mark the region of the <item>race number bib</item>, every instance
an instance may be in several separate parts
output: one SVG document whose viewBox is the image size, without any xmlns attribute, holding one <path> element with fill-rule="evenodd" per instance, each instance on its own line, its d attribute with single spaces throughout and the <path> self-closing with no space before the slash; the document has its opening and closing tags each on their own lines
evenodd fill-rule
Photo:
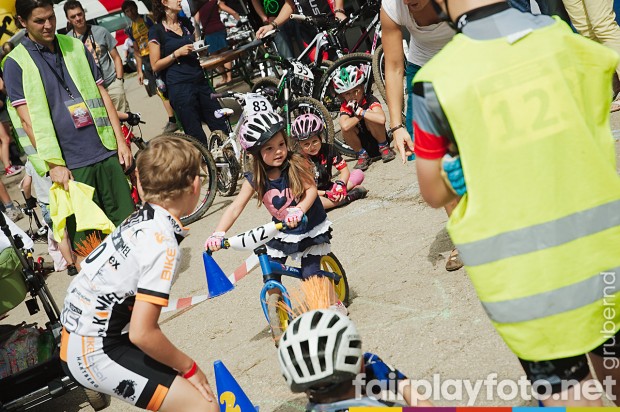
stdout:
<svg viewBox="0 0 620 412">
<path fill-rule="evenodd" d="M 246 102 L 245 109 L 246 115 L 255 115 L 253 114 L 268 112 L 266 111 L 272 112 L 273 110 L 272 106 L 265 96 L 257 93 L 248 93 L 246 96 Z"/>
<path fill-rule="evenodd" d="M 293 70 L 293 74 L 297 77 L 299 77 L 305 80 L 314 80 L 314 76 L 311 70 L 305 65 L 299 62 L 293 61 L 292 60 Z"/>
</svg>

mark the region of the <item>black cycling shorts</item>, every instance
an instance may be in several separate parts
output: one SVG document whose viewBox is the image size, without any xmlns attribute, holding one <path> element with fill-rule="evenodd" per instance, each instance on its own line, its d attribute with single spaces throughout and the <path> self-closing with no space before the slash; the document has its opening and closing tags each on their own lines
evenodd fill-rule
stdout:
<svg viewBox="0 0 620 412">
<path fill-rule="evenodd" d="M 526 373 L 527 378 L 532 384 L 534 389 L 538 394 L 545 395 L 559 393 L 574 385 L 568 381 L 582 381 L 590 372 L 586 354 L 576 356 L 546 361 L 530 361 L 519 359 Z M 620 359 L 620 331 L 601 345 L 590 352 L 603 358 L 607 358 Z"/>
</svg>

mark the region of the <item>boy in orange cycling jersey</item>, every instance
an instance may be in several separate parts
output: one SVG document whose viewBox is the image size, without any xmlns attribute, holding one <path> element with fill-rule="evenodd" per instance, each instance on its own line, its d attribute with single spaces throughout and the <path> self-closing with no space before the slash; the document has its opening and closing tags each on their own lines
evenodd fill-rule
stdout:
<svg viewBox="0 0 620 412">
<path fill-rule="evenodd" d="M 148 146 L 137 158 L 138 188 L 145 205 L 130 216 L 83 260 L 81 271 L 69 285 L 61 317 L 63 328 L 60 356 L 64 370 L 80 384 L 93 390 L 111 395 L 143 409 L 166 411 L 195 410 L 215 412 L 219 409 L 206 377 L 194 360 L 169 341 L 159 327 L 158 320 L 162 307 L 167 306 L 170 290 L 175 277 L 180 259 L 180 242 L 188 233 L 178 219 L 194 210 L 200 196 L 201 180 L 201 156 L 192 144 L 179 138 L 163 136 L 150 141 Z"/>
</svg>

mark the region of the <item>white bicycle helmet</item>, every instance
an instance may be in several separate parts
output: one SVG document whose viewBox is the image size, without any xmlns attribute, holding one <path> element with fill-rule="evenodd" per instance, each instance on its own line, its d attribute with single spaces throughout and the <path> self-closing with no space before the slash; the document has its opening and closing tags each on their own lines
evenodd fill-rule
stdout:
<svg viewBox="0 0 620 412">
<path fill-rule="evenodd" d="M 266 111 L 266 112 L 256 113 L 247 117 L 244 122 L 240 127 L 239 132 L 239 137 L 240 145 L 247 151 L 258 149 L 278 132 L 284 129 L 284 120 L 278 113 Z"/>
<path fill-rule="evenodd" d="M 293 138 L 299 141 L 303 141 L 308 139 L 314 136 L 320 135 L 323 129 L 323 122 L 316 114 L 312 113 L 307 113 L 299 116 L 295 119 L 293 123 L 291 128 L 292 130 L 291 134 Z"/>
<path fill-rule="evenodd" d="M 336 93 L 340 94 L 348 91 L 364 83 L 366 77 L 364 72 L 356 66 L 352 65 L 350 66 L 342 67 L 337 75 L 333 79 L 333 86 Z"/>
<path fill-rule="evenodd" d="M 322 309 L 308 312 L 293 320 L 280 340 L 278 351 L 279 359 L 282 373 L 292 392 L 317 391 L 327 390 L 336 384 L 349 380 L 353 380 L 361 370 L 363 355 L 360 337 L 353 322 L 347 317 L 335 311 Z"/>
</svg>

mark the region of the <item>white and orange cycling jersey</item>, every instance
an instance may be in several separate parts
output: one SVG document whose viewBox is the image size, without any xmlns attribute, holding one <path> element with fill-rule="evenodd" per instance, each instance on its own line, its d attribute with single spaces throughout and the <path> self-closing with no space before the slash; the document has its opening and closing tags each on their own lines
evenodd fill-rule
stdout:
<svg viewBox="0 0 620 412">
<path fill-rule="evenodd" d="M 71 283 L 67 292 L 61 317 L 62 324 L 68 332 L 87 337 L 112 338 L 119 337 L 128 332 L 131 313 L 135 300 L 141 300 L 165 307 L 168 303 L 170 290 L 180 258 L 179 242 L 186 236 L 188 230 L 164 209 L 158 206 L 146 203 L 141 209 L 135 212 L 117 228 L 95 249 L 83 261 L 81 271 Z"/>
</svg>

